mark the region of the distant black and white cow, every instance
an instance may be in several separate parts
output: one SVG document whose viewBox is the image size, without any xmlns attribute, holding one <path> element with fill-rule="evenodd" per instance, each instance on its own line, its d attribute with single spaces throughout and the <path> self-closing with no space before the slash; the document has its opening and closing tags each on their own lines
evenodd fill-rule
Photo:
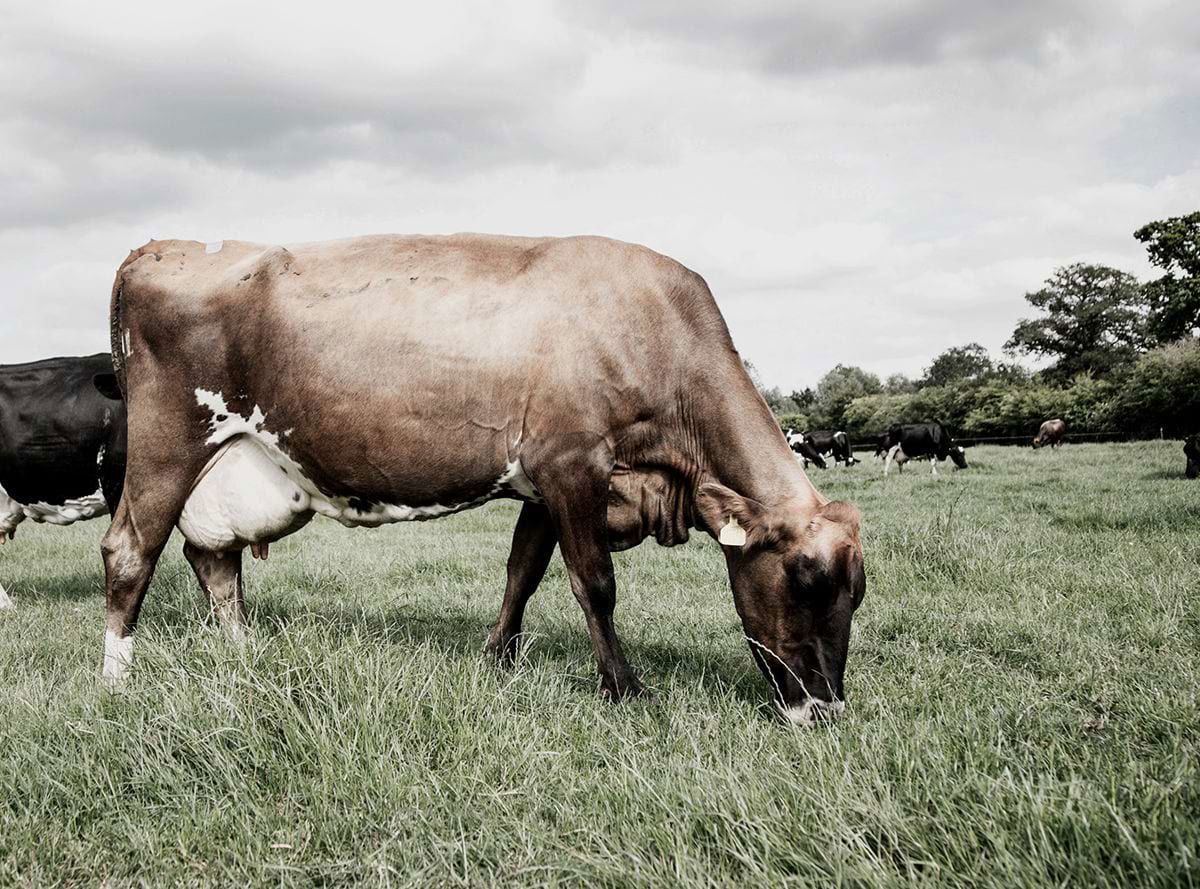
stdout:
<svg viewBox="0 0 1200 889">
<path fill-rule="evenodd" d="M 853 451 L 848 436 L 844 431 L 820 430 L 813 432 L 805 433 L 804 440 L 819 454 L 825 458 L 832 458 L 836 465 L 841 464 L 847 467 L 859 462 L 853 455 Z"/>
<path fill-rule="evenodd" d="M 102 395 L 101 390 L 117 391 L 109 354 L 104 353 L 87 357 L 54 358 L 26 364 L 0 365 L 0 545 L 15 535 L 16 527 L 27 519 L 41 523 L 65 525 L 103 515 L 114 509 L 121 496 L 125 462 L 125 405 Z M 12 601 L 0 584 L 0 608 L 12 608 Z"/>
<path fill-rule="evenodd" d="M 933 475 L 937 476 L 937 463 L 949 457 L 959 469 L 967 468 L 965 453 L 953 440 L 942 424 L 935 422 L 892 426 L 880 442 L 880 450 L 887 455 L 883 474 L 887 475 L 893 462 L 901 466 L 910 459 L 929 458 Z"/>
<path fill-rule="evenodd" d="M 1041 424 L 1039 431 L 1032 443 L 1034 450 L 1043 446 L 1057 447 L 1061 444 L 1066 432 L 1066 426 L 1063 420 L 1057 418 L 1048 420 Z"/>
<path fill-rule="evenodd" d="M 1184 447 L 1184 452 L 1187 459 L 1187 463 L 1185 472 L 1187 478 L 1194 479 L 1200 476 L 1200 434 L 1194 434 L 1185 440 Z"/>
<path fill-rule="evenodd" d="M 803 462 L 806 469 L 811 463 L 822 469 L 828 468 L 826 462 L 822 455 L 812 444 L 805 433 L 798 432 L 792 428 L 785 428 L 784 433 L 790 448 Z"/>
</svg>

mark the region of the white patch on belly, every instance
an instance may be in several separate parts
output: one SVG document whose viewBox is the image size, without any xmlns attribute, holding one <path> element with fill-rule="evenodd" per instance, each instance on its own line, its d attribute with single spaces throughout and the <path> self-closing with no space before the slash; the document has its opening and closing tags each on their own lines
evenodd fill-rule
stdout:
<svg viewBox="0 0 1200 889">
<path fill-rule="evenodd" d="M 114 688 L 120 685 L 131 666 L 133 661 L 134 638 L 132 634 L 124 637 L 118 637 L 113 631 L 107 630 L 105 636 L 103 671 L 103 679 L 110 688 Z"/>
<path fill-rule="evenodd" d="M 518 460 L 512 460 L 487 493 L 467 502 L 415 506 L 374 502 L 359 498 L 335 496 L 321 492 L 293 459 L 282 450 L 279 436 L 265 428 L 266 416 L 257 404 L 247 418 L 230 411 L 222 394 L 198 388 L 194 391 L 199 404 L 213 412 L 207 444 L 230 445 L 217 454 L 189 497 L 178 526 L 188 540 L 201 548 L 220 551 L 262 541 L 273 541 L 298 529 L 315 513 L 352 527 L 373 527 L 388 523 L 432 519 L 471 508 L 511 492 L 527 499 L 541 500 Z"/>
<path fill-rule="evenodd" d="M 508 462 L 505 472 L 496 483 L 497 494 L 507 488 L 523 499 L 537 503 L 543 502 L 540 494 L 527 476 L 519 459 Z"/>
<path fill-rule="evenodd" d="M 209 242 L 205 244 L 205 254 L 213 254 L 221 251 L 223 247 L 223 241 L 216 241 L 214 242 Z"/>
<path fill-rule="evenodd" d="M 78 521 L 87 520 L 106 514 L 108 510 L 101 489 L 83 498 L 71 499 L 60 505 L 43 503 L 27 504 L 22 507 L 26 517 L 36 522 L 58 525 L 68 525 Z"/>
<path fill-rule="evenodd" d="M 95 493 L 82 498 L 70 499 L 62 504 L 51 504 L 40 502 L 26 505 L 13 499 L 0 485 L 0 534 L 12 535 L 18 525 L 27 518 L 35 522 L 57 525 L 68 525 L 78 521 L 88 520 L 107 513 L 107 508 L 102 492 L 98 489 Z"/>
</svg>

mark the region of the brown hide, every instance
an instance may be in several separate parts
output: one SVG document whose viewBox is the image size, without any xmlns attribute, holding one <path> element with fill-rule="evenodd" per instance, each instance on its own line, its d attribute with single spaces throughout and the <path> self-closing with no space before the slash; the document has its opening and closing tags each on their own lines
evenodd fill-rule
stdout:
<svg viewBox="0 0 1200 889">
<path fill-rule="evenodd" d="M 688 492 L 681 480 L 662 470 L 645 469 L 633 471 L 626 467 L 616 467 L 611 475 L 607 513 L 610 546 L 613 551 L 629 550 L 651 535 L 661 546 L 674 546 L 688 541 L 688 530 L 693 524 Z"/>
</svg>

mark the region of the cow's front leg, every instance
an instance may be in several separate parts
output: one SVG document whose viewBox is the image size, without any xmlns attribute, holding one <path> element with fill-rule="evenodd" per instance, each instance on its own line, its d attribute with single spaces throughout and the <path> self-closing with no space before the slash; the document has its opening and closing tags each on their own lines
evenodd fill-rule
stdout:
<svg viewBox="0 0 1200 889">
<path fill-rule="evenodd" d="M 0 584 L 0 610 L 12 609 L 16 607 L 13 602 L 5 590 L 2 584 Z"/>
<path fill-rule="evenodd" d="M 202 588 L 208 596 L 212 615 L 220 627 L 232 638 L 241 640 L 244 636 L 245 620 L 244 593 L 242 579 L 242 549 L 223 552 L 213 552 L 196 547 L 187 541 L 184 546 L 184 552 Z"/>
<path fill-rule="evenodd" d="M 934 455 L 930 457 L 930 462 L 932 470 L 932 474 L 935 478 L 938 474 L 937 465 L 937 459 Z"/>
<path fill-rule="evenodd" d="M 499 619 L 484 648 L 504 664 L 513 664 L 519 652 L 523 616 L 527 602 L 537 589 L 543 577 L 553 553 L 557 540 L 553 521 L 547 509 L 539 504 L 524 503 L 515 528 L 507 568 L 507 582 Z"/>
<path fill-rule="evenodd" d="M 545 488 L 535 477 L 534 482 L 542 492 L 554 522 L 572 590 L 584 613 L 600 676 L 602 694 L 615 702 L 629 695 L 643 695 L 645 691 L 626 659 L 616 633 L 613 618 L 616 599 L 615 575 L 608 542 L 607 501 L 612 464 L 610 455 L 599 450 L 589 455 L 578 455 L 573 459 L 556 461 Z"/>
</svg>

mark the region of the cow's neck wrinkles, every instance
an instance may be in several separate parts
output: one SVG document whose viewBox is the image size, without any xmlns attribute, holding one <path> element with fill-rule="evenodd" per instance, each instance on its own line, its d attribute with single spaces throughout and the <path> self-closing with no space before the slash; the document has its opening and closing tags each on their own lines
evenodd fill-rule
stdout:
<svg viewBox="0 0 1200 889">
<path fill-rule="evenodd" d="M 701 412 L 689 423 L 696 432 L 692 439 L 694 471 L 690 473 L 695 488 L 708 481 L 715 481 L 743 496 L 752 498 L 769 507 L 787 503 L 804 507 L 816 507 L 823 501 L 796 460 L 773 416 L 739 363 L 736 373 L 727 374 L 727 384 L 701 388 L 691 403 L 692 410 Z"/>
</svg>

